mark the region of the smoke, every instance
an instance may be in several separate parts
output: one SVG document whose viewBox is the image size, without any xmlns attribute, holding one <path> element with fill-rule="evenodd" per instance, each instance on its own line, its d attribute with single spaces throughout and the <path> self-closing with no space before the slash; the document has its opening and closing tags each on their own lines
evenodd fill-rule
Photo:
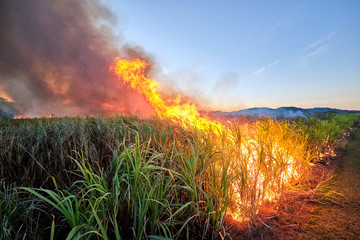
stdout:
<svg viewBox="0 0 360 240">
<path fill-rule="evenodd" d="M 213 91 L 216 92 L 220 91 L 223 92 L 227 93 L 232 91 L 234 89 L 238 88 L 240 84 L 240 80 L 239 75 L 237 72 L 224 72 L 216 82 L 215 86 L 213 87 Z"/>
<path fill-rule="evenodd" d="M 313 114 L 312 109 L 305 109 L 293 107 L 282 107 L 275 109 L 264 107 L 262 108 L 251 108 L 233 112 L 226 114 L 230 114 L 232 117 L 245 116 L 255 116 L 262 117 L 266 116 L 276 118 L 284 118 L 288 119 L 293 118 L 300 118 L 298 117 L 304 118 L 311 117 Z"/>
<path fill-rule="evenodd" d="M 151 115 L 152 109 L 143 96 L 138 95 L 136 91 L 128 88 L 109 71 L 109 66 L 113 65 L 113 59 L 118 56 L 131 58 L 135 57 L 146 58 L 142 49 L 138 47 L 133 48 L 126 44 L 121 37 L 115 35 L 110 29 L 118 22 L 115 16 L 97 0 L 63 0 L 59 1 L 39 0 L 0 0 L 0 92 L 5 92 L 14 102 L 19 112 L 13 114 L 22 114 L 28 116 L 46 116 L 52 113 L 56 116 L 88 114 L 111 114 L 123 112 L 141 115 L 145 117 Z"/>
<path fill-rule="evenodd" d="M 222 109 L 222 111 L 232 111 L 235 109 L 244 108 L 245 104 L 238 103 L 242 101 L 236 90 L 241 87 L 241 78 L 237 72 L 223 72 L 217 79 L 212 88 L 208 89 L 203 87 L 211 84 L 203 74 L 203 66 L 196 66 L 192 67 L 184 68 L 175 72 L 171 72 L 163 71 L 163 67 L 152 69 L 160 71 L 152 73 L 161 84 L 159 90 L 162 96 L 166 98 L 173 98 L 179 94 L 183 95 L 183 99 L 188 100 L 188 102 L 196 105 L 203 112 L 213 111 L 218 109 Z"/>
<path fill-rule="evenodd" d="M 10 102 L 5 99 L 0 97 L 0 117 L 5 118 L 13 118 L 16 113 L 17 115 L 17 110 L 13 102 Z"/>
</svg>

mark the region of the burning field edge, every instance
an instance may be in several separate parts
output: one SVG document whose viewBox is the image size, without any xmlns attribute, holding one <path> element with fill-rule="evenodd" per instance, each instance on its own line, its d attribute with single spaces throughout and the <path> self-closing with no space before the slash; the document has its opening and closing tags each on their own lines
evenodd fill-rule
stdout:
<svg viewBox="0 0 360 240">
<path fill-rule="evenodd" d="M 143 120 L 136 117 L 94 118 L 14 119 L 1 119 L 1 208 L 2 237 L 11 238 L 47 239 L 51 236 L 60 240 L 64 235 L 100 239 L 156 239 L 162 237 L 181 239 L 295 239 L 302 228 L 311 209 L 318 204 L 336 201 L 338 196 L 329 179 L 340 149 L 344 144 L 343 134 L 360 116 L 356 114 L 329 114 L 320 118 L 285 120 L 274 120 L 267 118 L 225 123 L 224 129 L 214 128 L 201 131 L 192 125 L 181 125 L 172 121 L 159 119 Z"/>
<path fill-rule="evenodd" d="M 326 214 L 322 208 L 326 207 L 329 208 L 339 205 L 342 199 L 347 197 L 338 192 L 334 179 L 335 173 L 339 168 L 341 163 L 341 159 L 344 154 L 346 144 L 351 140 L 355 132 L 360 127 L 360 122 L 355 122 L 354 125 L 344 132 L 343 136 L 335 142 L 333 153 L 328 155 L 312 166 L 311 173 L 309 179 L 309 190 L 305 192 L 285 192 L 281 200 L 274 206 L 269 206 L 261 209 L 258 215 L 258 220 L 255 225 L 250 226 L 245 223 L 234 223 L 230 218 L 226 223 L 229 234 L 232 239 L 267 239 L 271 240 L 282 239 L 323 239 L 324 235 L 317 235 L 318 230 L 313 231 L 313 226 L 309 227 L 308 224 L 314 225 L 313 213 L 318 213 Z M 348 237 L 352 233 L 337 233 Z M 328 198 L 324 198 L 324 194 L 329 194 Z M 319 196 L 315 196 L 320 193 L 323 197 Z M 331 235 L 328 231 L 327 238 Z M 317 224 L 316 227 L 324 227 Z M 331 237 L 337 238 L 336 234 Z M 325 187 L 325 191 L 321 189 Z"/>
</svg>

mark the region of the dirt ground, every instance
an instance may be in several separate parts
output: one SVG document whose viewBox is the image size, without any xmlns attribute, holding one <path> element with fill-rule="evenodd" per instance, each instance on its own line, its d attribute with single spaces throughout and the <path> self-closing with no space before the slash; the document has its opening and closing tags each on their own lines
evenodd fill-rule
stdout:
<svg viewBox="0 0 360 240">
<path fill-rule="evenodd" d="M 355 133 L 352 139 L 346 146 L 344 154 L 340 162 L 340 167 L 335 172 L 334 183 L 338 189 L 337 191 L 344 196 L 338 198 L 338 204 L 330 204 L 318 206 L 313 209 L 307 224 L 304 228 L 303 232 L 299 235 L 299 239 L 360 239 L 360 127 L 355 132 Z"/>
</svg>

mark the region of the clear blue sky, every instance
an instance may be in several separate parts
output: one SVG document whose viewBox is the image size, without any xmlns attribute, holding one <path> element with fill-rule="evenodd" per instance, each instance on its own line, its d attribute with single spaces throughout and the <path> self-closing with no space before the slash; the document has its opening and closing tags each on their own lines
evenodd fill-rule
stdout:
<svg viewBox="0 0 360 240">
<path fill-rule="evenodd" d="M 154 56 L 162 71 L 157 80 L 164 85 L 176 88 L 191 96 L 203 107 L 208 107 L 219 110 L 235 110 L 251 107 L 276 107 L 285 106 L 310 107 L 330 107 L 360 110 L 360 1 L 356 0 L 288 1 L 240 1 L 153 0 L 110 0 L 106 2 L 118 17 L 117 31 L 122 34 L 127 42 L 140 45 Z"/>
</svg>

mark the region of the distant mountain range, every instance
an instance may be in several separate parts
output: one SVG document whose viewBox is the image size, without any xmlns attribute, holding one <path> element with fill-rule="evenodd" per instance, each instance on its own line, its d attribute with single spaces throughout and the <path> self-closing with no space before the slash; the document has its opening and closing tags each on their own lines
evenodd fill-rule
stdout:
<svg viewBox="0 0 360 240">
<path fill-rule="evenodd" d="M 239 117 L 242 116 L 266 116 L 278 118 L 288 118 L 305 117 L 303 118 L 314 116 L 322 113 L 326 113 L 330 112 L 335 113 L 360 113 L 360 111 L 352 110 L 344 110 L 333 108 L 311 108 L 307 109 L 295 107 L 282 107 L 274 109 L 265 107 L 261 107 L 259 108 L 252 108 L 236 111 L 230 112 L 214 111 L 209 113 L 210 115 L 221 116 Z"/>
</svg>

